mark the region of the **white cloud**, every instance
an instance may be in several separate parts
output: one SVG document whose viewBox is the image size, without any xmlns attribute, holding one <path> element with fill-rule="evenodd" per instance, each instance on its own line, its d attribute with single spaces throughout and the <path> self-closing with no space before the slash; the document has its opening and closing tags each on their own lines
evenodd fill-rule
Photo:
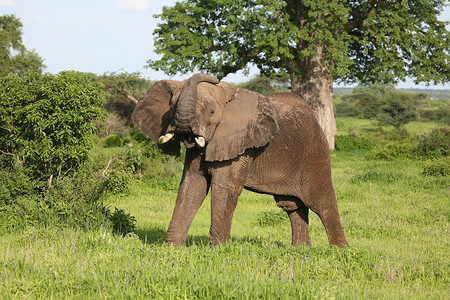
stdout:
<svg viewBox="0 0 450 300">
<path fill-rule="evenodd" d="M 15 1 L 11 0 L 0 0 L 0 5 L 11 6 L 17 6 L 17 4 L 13 2 Z"/>
<path fill-rule="evenodd" d="M 149 5 L 147 0 L 119 0 L 115 5 L 116 10 L 117 9 L 130 10 L 139 11 L 147 11 Z M 0 1 L 4 1 L 5 0 L 0 0 Z"/>
</svg>

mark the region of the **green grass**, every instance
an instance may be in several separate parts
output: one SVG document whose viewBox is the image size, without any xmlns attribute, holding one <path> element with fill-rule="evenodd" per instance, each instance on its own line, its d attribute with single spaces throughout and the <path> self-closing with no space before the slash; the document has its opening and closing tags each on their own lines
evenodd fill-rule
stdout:
<svg viewBox="0 0 450 300">
<path fill-rule="evenodd" d="M 342 117 L 336 119 L 338 132 L 336 133 L 339 135 L 357 134 L 357 135 L 361 134 L 372 133 L 376 131 L 376 122 L 366 119 L 355 118 L 347 117 Z M 405 125 L 404 129 L 410 133 L 419 136 L 431 131 L 432 129 L 440 126 L 440 124 L 435 122 L 426 122 L 414 121 Z M 395 128 L 392 126 L 383 126 L 384 131 L 385 130 L 391 131 Z"/>
<path fill-rule="evenodd" d="M 423 162 L 410 160 L 378 161 L 366 161 L 364 153 L 332 152 L 333 179 L 344 229 L 350 246 L 344 249 L 329 248 L 323 225 L 313 212 L 310 220 L 312 247 L 306 249 L 290 247 L 290 226 L 287 217 L 271 225 L 259 226 L 258 217 L 280 212 L 271 196 L 260 195 L 245 191 L 241 196 L 234 215 L 231 243 L 217 247 L 209 247 L 210 199 L 206 199 L 195 218 L 188 235 L 188 247 L 175 248 L 164 246 L 165 233 L 170 220 L 177 192 L 170 184 L 163 188 L 150 184 L 151 177 L 133 181 L 129 194 L 112 196 L 107 201 L 109 206 L 122 208 L 137 218 L 137 232 L 124 237 L 113 235 L 109 230 L 89 231 L 35 227 L 19 233 L 11 233 L 0 236 L 0 299 L 181 299 L 417 299 L 444 299 L 450 296 L 449 222 L 450 218 L 449 192 L 450 184 L 448 177 L 429 177 L 421 174 Z M 179 173 L 172 181 L 180 181 Z M 356 120 L 355 124 L 365 125 Z"/>
</svg>

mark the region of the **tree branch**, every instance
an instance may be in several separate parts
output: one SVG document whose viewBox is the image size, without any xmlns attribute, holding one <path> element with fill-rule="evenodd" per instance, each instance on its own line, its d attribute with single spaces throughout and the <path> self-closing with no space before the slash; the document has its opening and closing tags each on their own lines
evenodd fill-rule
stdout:
<svg viewBox="0 0 450 300">
<path fill-rule="evenodd" d="M 102 179 L 105 178 L 106 173 L 109 167 L 112 162 L 116 157 L 114 157 L 114 156 L 110 158 L 105 169 L 102 171 Z"/>
<path fill-rule="evenodd" d="M 2 154 L 12 156 L 19 164 L 20 165 L 23 167 L 23 164 L 25 159 L 23 157 L 23 162 L 22 160 L 21 162 L 18 154 L 16 155 L 13 153 L 5 152 L 1 150 L 0 151 Z"/>
<path fill-rule="evenodd" d="M 123 87 L 122 91 L 123 93 L 126 97 L 128 99 L 137 104 L 138 102 L 138 100 L 127 92 Z"/>
</svg>

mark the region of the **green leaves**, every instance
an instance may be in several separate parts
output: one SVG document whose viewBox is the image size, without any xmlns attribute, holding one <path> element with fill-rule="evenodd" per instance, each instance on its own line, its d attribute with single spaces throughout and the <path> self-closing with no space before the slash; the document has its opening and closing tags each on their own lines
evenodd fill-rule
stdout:
<svg viewBox="0 0 450 300">
<path fill-rule="evenodd" d="M 402 1 L 398 2 L 384 1 L 379 1 L 375 3 L 348 3 L 351 9 L 350 20 L 347 30 L 353 36 L 350 47 L 350 56 L 355 63 L 351 68 L 351 73 L 346 77 L 350 81 L 359 80 L 363 82 L 394 82 L 403 81 L 408 77 L 414 78 L 418 82 L 444 83 L 450 81 L 450 72 L 448 67 L 449 53 L 449 33 L 445 28 L 445 22 L 437 21 L 437 16 L 446 1 Z"/>
<path fill-rule="evenodd" d="M 442 83 L 450 81 L 449 60 L 449 35 L 444 23 L 436 19 L 445 2 L 441 0 L 411 1 L 381 1 L 305 0 L 301 1 L 287 0 L 283 1 L 269 0 L 187 0 L 177 3 L 172 7 L 165 7 L 161 15 L 156 15 L 161 21 L 154 33 L 156 52 L 161 55 L 160 59 L 147 61 L 149 67 L 171 74 L 202 71 L 214 74 L 220 78 L 242 69 L 247 70 L 251 64 L 256 65 L 265 74 L 287 70 L 300 76 L 311 76 L 298 71 L 308 67 L 308 58 L 319 56 L 322 64 L 333 79 L 345 82 L 378 82 L 391 83 L 411 77 L 418 81 Z"/>
<path fill-rule="evenodd" d="M 12 158 L 23 167 L 30 168 L 34 170 L 37 177 L 59 176 L 78 166 L 90 148 L 90 135 L 97 130 L 94 121 L 103 117 L 104 113 L 100 106 L 103 100 L 102 93 L 102 84 L 95 81 L 96 77 L 92 74 L 85 74 L 72 71 L 66 71 L 56 75 L 47 74 L 42 76 L 38 75 L 28 75 L 22 78 L 17 76 L 0 77 L 0 150 L 2 155 Z"/>
<path fill-rule="evenodd" d="M 22 24 L 19 19 L 12 15 L 4 15 L 0 17 L 0 76 L 13 75 L 22 75 L 33 72 L 41 73 L 43 68 L 45 68 L 42 58 L 33 50 L 28 51 L 22 43 Z"/>
</svg>

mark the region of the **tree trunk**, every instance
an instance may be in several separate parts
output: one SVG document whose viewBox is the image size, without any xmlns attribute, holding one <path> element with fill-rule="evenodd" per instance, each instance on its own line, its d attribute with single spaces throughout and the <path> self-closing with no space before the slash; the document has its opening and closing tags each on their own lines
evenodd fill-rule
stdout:
<svg viewBox="0 0 450 300">
<path fill-rule="evenodd" d="M 334 150 L 334 138 L 337 132 L 333 109 L 333 81 L 332 77 L 328 71 L 328 67 L 323 64 L 322 53 L 323 48 L 319 45 L 316 49 L 318 55 L 307 58 L 300 61 L 292 61 L 288 62 L 288 69 L 291 79 L 292 92 L 299 95 L 305 99 L 311 108 L 315 110 L 318 121 L 325 134 L 331 150 Z"/>
</svg>

